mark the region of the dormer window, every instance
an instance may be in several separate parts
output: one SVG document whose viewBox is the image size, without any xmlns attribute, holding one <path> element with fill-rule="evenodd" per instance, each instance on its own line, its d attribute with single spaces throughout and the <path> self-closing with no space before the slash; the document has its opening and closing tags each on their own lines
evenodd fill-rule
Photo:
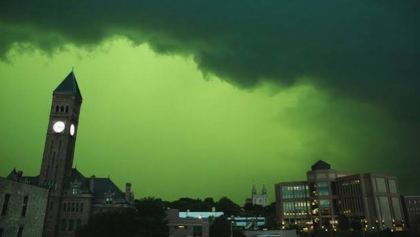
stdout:
<svg viewBox="0 0 420 237">
<path fill-rule="evenodd" d="M 71 182 L 71 191 L 72 195 L 79 195 L 80 193 L 81 184 L 80 182 L 76 180 L 77 181 Z"/>
<path fill-rule="evenodd" d="M 105 200 L 105 204 L 112 204 L 114 199 L 114 195 L 116 195 L 112 192 L 110 191 L 105 193 L 104 194 Z"/>
</svg>

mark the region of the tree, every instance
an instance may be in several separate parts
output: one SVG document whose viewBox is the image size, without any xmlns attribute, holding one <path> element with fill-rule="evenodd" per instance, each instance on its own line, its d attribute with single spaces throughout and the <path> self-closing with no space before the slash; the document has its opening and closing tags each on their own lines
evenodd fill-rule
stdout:
<svg viewBox="0 0 420 237">
<path fill-rule="evenodd" d="M 226 216 L 238 215 L 240 213 L 241 209 L 241 207 L 226 197 L 222 197 L 216 204 L 217 211 L 218 210 L 223 211 Z"/>
<path fill-rule="evenodd" d="M 231 227 L 231 222 L 225 216 L 221 216 L 221 217 L 216 218 L 210 227 L 210 237 L 230 237 L 231 235 L 231 229 L 233 232 L 233 237 L 245 237 L 245 236 L 241 231 L 237 230 L 232 230 Z"/>
<path fill-rule="evenodd" d="M 78 237 L 168 237 L 168 230 L 166 221 L 165 204 L 161 199 L 146 198 L 144 199 L 135 201 L 135 208 L 118 211 L 101 213 L 94 216 L 89 220 L 88 224 L 79 229 L 77 233 Z"/>
</svg>

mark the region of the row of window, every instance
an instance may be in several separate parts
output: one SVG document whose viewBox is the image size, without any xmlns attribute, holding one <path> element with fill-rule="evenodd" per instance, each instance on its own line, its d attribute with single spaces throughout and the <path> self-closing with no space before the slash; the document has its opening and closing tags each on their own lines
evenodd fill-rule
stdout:
<svg viewBox="0 0 420 237">
<path fill-rule="evenodd" d="M 68 113 L 69 109 L 69 107 L 67 104 L 66 106 L 60 105 L 62 106 L 56 105 L 55 108 L 55 112 L 57 113 L 59 112 L 64 113 L 62 112 Z"/>
<path fill-rule="evenodd" d="M 7 214 L 9 204 L 11 196 L 11 194 L 5 194 L 4 199 L 3 206 L 2 204 L 1 216 L 6 216 Z M 21 216 L 24 217 L 26 216 L 27 209 L 28 203 L 28 196 L 24 196 L 23 203 L 22 202 Z"/>
<path fill-rule="evenodd" d="M 282 186 L 281 188 L 282 194 L 282 198 L 285 199 L 301 198 L 305 198 L 308 197 L 308 186 L 306 185 L 293 185 L 291 186 Z"/>
<path fill-rule="evenodd" d="M 17 232 L 17 237 L 22 237 L 23 231 L 23 226 L 20 226 Z M 3 237 L 4 233 L 4 229 L 2 228 L 0 228 L 0 237 Z"/>
<path fill-rule="evenodd" d="M 62 219 L 61 222 L 61 231 L 74 231 L 78 229 L 81 225 L 81 220 L 79 219 Z"/>
<path fill-rule="evenodd" d="M 72 202 L 64 202 L 63 205 L 63 211 L 66 212 L 83 212 L 84 207 L 84 203 Z"/>
</svg>

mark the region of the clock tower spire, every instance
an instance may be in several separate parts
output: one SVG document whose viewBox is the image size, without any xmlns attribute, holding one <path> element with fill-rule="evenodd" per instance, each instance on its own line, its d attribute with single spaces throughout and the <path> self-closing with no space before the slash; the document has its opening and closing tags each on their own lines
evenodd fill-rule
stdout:
<svg viewBox="0 0 420 237">
<path fill-rule="evenodd" d="M 82 101 L 82 97 L 73 70 L 68 75 L 58 86 L 54 91 L 52 101 L 44 151 L 39 179 L 39 184 L 50 188 L 52 193 L 60 195 L 67 181 L 71 177 L 73 158 L 80 110 Z"/>
</svg>

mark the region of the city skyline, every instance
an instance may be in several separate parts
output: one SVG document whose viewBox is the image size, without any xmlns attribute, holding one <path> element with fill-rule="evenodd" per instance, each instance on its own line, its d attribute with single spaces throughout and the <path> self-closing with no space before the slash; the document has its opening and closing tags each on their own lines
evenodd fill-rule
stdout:
<svg viewBox="0 0 420 237">
<path fill-rule="evenodd" d="M 84 98 L 74 159 L 75 166 L 84 173 L 112 178 L 121 189 L 126 181 L 132 182 L 136 197 L 152 196 L 172 200 L 185 196 L 198 198 L 227 196 L 240 204 L 249 197 L 251 184 L 266 185 L 271 202 L 274 196 L 274 184 L 282 181 L 301 180 L 309 166 L 318 160 L 325 160 L 336 169 L 358 173 L 369 172 L 389 173 L 398 177 L 402 194 L 419 194 L 420 181 L 412 178 L 420 165 L 419 126 L 418 59 L 420 36 L 411 19 L 418 19 L 416 0 L 395 6 L 389 2 L 382 5 L 328 2 L 328 8 L 313 3 L 284 5 L 272 2 L 255 6 L 249 0 L 240 5 L 202 3 L 202 7 L 187 1 L 164 8 L 147 1 L 138 4 L 129 1 L 123 6 L 112 0 L 109 5 L 90 0 L 85 3 L 92 12 L 77 3 L 71 6 L 50 1 L 29 1 L 25 8 L 8 0 L 0 4 L 0 112 L 0 164 L 0 176 L 5 176 L 14 168 L 25 171 L 25 175 L 38 175 L 41 162 L 51 101 L 51 92 L 73 67 Z M 49 5 L 56 8 L 54 14 L 48 14 Z M 371 18 L 359 18 L 360 11 Z M 189 13 L 201 11 L 200 17 Z"/>
</svg>

